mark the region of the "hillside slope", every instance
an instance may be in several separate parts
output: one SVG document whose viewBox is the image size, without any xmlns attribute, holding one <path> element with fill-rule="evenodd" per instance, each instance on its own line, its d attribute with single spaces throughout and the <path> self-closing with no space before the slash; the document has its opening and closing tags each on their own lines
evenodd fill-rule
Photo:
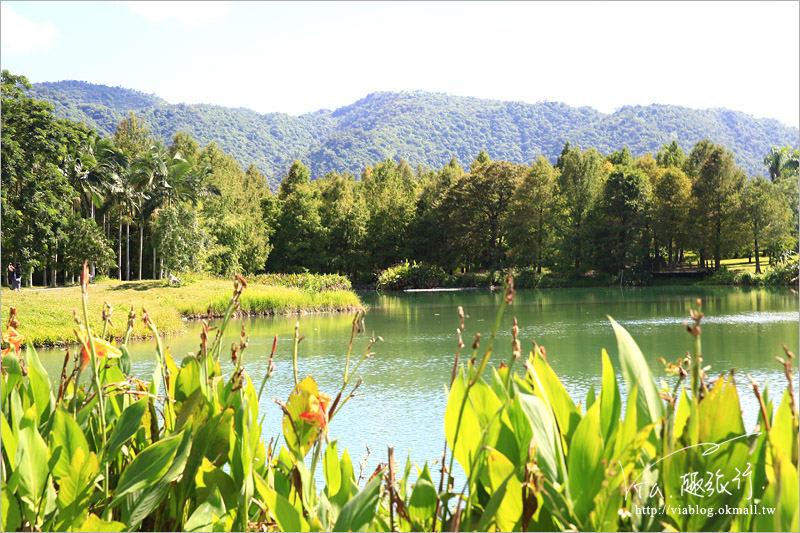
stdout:
<svg viewBox="0 0 800 533">
<path fill-rule="evenodd" d="M 244 168 L 253 162 L 267 175 L 273 190 L 295 158 L 310 166 L 314 178 L 335 170 L 359 174 L 365 166 L 387 158 L 405 158 L 412 165 L 438 169 L 454 156 L 465 166 L 484 148 L 493 158 L 528 164 L 541 154 L 554 162 L 567 140 L 583 148 L 595 147 L 605 155 L 626 145 L 634 156 L 655 151 L 675 138 L 687 153 L 696 142 L 706 137 L 733 150 L 740 166 L 750 175 L 765 174 L 762 160 L 772 145 L 798 145 L 798 130 L 773 119 L 759 119 L 745 113 L 723 109 L 700 110 L 668 105 L 626 106 L 609 115 L 587 107 L 576 108 L 557 102 L 524 103 L 499 101 L 426 92 L 377 92 L 335 111 L 323 110 L 299 116 L 278 113 L 260 114 L 248 109 L 205 105 L 170 104 L 157 96 L 121 88 L 74 81 L 35 83 L 30 95 L 53 103 L 56 116 L 88 124 L 102 134 L 110 135 L 131 109 L 143 119 L 153 134 L 168 142 L 177 131 L 186 132 L 203 145 L 213 141 L 236 158 Z"/>
</svg>

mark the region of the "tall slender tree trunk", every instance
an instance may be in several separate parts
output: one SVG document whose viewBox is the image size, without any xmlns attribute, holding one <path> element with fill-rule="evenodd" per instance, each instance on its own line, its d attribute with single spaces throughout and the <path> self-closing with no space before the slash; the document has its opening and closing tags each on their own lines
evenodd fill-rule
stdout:
<svg viewBox="0 0 800 533">
<path fill-rule="evenodd" d="M 95 222 L 95 208 L 93 199 L 90 199 L 91 211 L 91 216 L 92 222 Z M 93 279 L 95 275 L 95 263 L 93 260 L 90 265 L 90 274 Z M 66 276 L 65 279 L 66 281 Z"/>
<path fill-rule="evenodd" d="M 761 273 L 759 253 L 759 249 L 758 238 L 759 237 L 755 236 L 754 241 L 755 256 L 756 264 L 755 269 L 755 273 Z"/>
<path fill-rule="evenodd" d="M 669 267 L 670 271 L 674 271 L 673 250 L 673 240 L 670 236 L 669 243 Z"/>
<path fill-rule="evenodd" d="M 143 213 L 140 212 L 140 234 L 139 253 L 138 276 L 138 280 L 142 280 L 142 274 L 143 252 L 143 238 L 144 222 Z"/>
<path fill-rule="evenodd" d="M 121 282 L 123 280 L 122 273 L 122 265 L 123 261 L 122 250 L 122 214 L 120 211 L 119 220 L 119 227 L 118 250 L 118 277 Z"/>
<path fill-rule="evenodd" d="M 126 268 L 125 275 L 126 281 L 130 281 L 130 222 L 126 222 Z"/>
<path fill-rule="evenodd" d="M 156 267 L 157 269 L 157 251 L 155 245 L 153 248 L 153 267 L 152 271 L 153 279 L 158 279 L 157 274 Z"/>
</svg>

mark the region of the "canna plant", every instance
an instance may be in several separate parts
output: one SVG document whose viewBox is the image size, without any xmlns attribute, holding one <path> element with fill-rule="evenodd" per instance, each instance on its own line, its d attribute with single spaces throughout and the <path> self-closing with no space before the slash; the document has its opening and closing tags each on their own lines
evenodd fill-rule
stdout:
<svg viewBox="0 0 800 533">
<path fill-rule="evenodd" d="M 627 399 L 624 404 L 610 356 L 603 350 L 601 391 L 590 390 L 583 405 L 574 403 L 548 362 L 545 348 L 537 345 L 515 372 L 523 353 L 514 322 L 509 360 L 490 366 L 502 313 L 515 296 L 511 276 L 486 349 L 479 356 L 480 334 L 473 341 L 471 359 L 461 362 L 465 313 L 459 308 L 458 344 L 444 416 L 446 440 L 437 482 L 429 464 L 419 468 L 408 460 L 398 473 L 392 452 L 362 484 L 347 450 L 339 454 L 336 440 L 330 438 L 331 423 L 363 383 L 357 373 L 379 338 L 372 335 L 363 356 L 350 368 L 355 334 L 365 332 L 363 311 L 355 313 L 339 391 L 320 391 L 312 376 L 300 377 L 298 357 L 302 335 L 296 325 L 292 353 L 294 387 L 286 401 L 274 399 L 283 413 L 282 446 L 264 443 L 258 406 L 272 372 L 277 336 L 258 393 L 245 368 L 246 331 L 230 349 L 234 369 L 228 378 L 221 371 L 222 337 L 247 282 L 239 277 L 219 328 L 204 320 L 199 350 L 177 363 L 161 344 L 156 326 L 143 309 L 143 319 L 154 335 L 156 366 L 149 383 L 130 377 L 130 355 L 127 344 L 137 313 L 129 312 L 127 333 L 118 348 L 104 338 L 113 310 L 103 305 L 103 331 L 98 337 L 89 324 L 87 271 L 83 269 L 83 320 L 76 314 L 76 335 L 80 348 L 72 359 L 68 353 L 57 385 L 47 376 L 32 346 L 22 354 L 17 315 L 12 309 L 3 342 L 2 411 L 2 530 L 316 531 L 709 530 L 797 530 L 798 415 L 792 384 L 791 353 L 781 361 L 790 384 L 777 410 L 751 379 L 761 409 L 757 429 L 745 432 L 733 374 L 710 383 L 702 359 L 699 310 L 692 312 L 694 353 L 664 367 L 675 382 L 657 384 L 636 343 L 612 318 Z M 776 508 L 775 514 L 684 513 L 685 508 L 745 508 L 749 505 Z M 729 483 L 727 494 L 691 477 L 708 472 Z M 466 478 L 457 482 L 452 473 L 457 460 Z M 660 514 L 637 513 L 636 508 L 661 508 Z"/>
<path fill-rule="evenodd" d="M 220 366 L 222 334 L 246 284 L 242 277 L 236 280 L 234 293 L 213 343 L 208 334 L 217 328 L 204 324 L 199 353 L 186 355 L 179 367 L 162 345 L 156 328 L 145 309 L 142 318 L 155 336 L 157 364 L 149 383 L 130 377 L 130 354 L 126 345 L 137 315 L 132 309 L 129 315 L 127 333 L 118 349 L 103 338 L 113 310 L 104 305 L 103 335 L 98 337 L 90 326 L 88 311 L 88 268 L 83 269 L 83 320 L 76 315 L 76 335 L 81 349 L 71 361 L 68 351 L 59 383 L 53 383 L 41 365 L 35 349 L 29 345 L 24 358 L 15 343 L 15 353 L 4 353 L 2 384 L 2 530 L 116 531 L 131 530 L 247 530 L 265 517 L 266 509 L 253 499 L 256 485 L 266 474 L 266 449 L 261 437 L 257 394 L 241 362 L 247 342 L 245 332 L 231 351 L 237 365 L 230 380 L 223 377 Z M 15 332 L 16 312 L 10 312 L 8 334 Z M 81 381 L 82 372 L 89 372 L 89 379 Z"/>
</svg>

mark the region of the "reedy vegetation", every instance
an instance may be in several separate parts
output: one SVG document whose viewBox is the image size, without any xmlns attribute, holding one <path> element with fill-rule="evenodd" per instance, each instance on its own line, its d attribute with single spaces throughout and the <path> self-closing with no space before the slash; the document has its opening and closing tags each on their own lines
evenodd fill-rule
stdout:
<svg viewBox="0 0 800 533">
<path fill-rule="evenodd" d="M 266 179 L 253 164 L 245 171 L 213 142 L 202 148 L 189 135 L 177 132 L 168 148 L 153 139 L 133 112 L 119 124 L 112 138 L 102 139 L 82 125 L 53 118 L 49 104 L 25 96 L 25 78 L 3 73 L 3 240 L 7 258 L 22 262 L 27 283 L 52 284 L 73 279 L 84 257 L 105 274 L 123 279 L 160 278 L 168 272 L 202 269 L 215 274 L 252 273 L 267 271 L 341 273 L 361 283 L 373 283 L 379 271 L 410 259 L 448 272 L 525 267 L 579 276 L 595 271 L 615 275 L 628 268 L 635 274 L 671 268 L 685 260 L 688 250 L 697 253 L 702 264 L 719 270 L 720 259 L 762 251 L 777 259 L 784 250 L 796 248 L 798 169 L 798 149 L 775 147 L 764 159 L 769 179 L 748 179 L 727 148 L 703 140 L 686 155 L 675 141 L 651 155 L 633 158 L 625 146 L 604 156 L 596 149 L 583 150 L 567 142 L 554 166 L 541 156 L 529 166 L 494 160 L 483 150 L 465 171 L 455 158 L 439 170 L 412 167 L 404 160 L 389 159 L 365 166 L 359 178 L 343 170 L 312 181 L 310 170 L 299 161 L 293 162 L 275 195 L 266 187 Z"/>
<path fill-rule="evenodd" d="M 275 400 L 283 414 L 283 445 L 263 441 L 259 410 L 278 352 L 276 336 L 266 374 L 254 383 L 246 369 L 247 332 L 231 346 L 232 376 L 221 374 L 222 337 L 246 284 L 239 276 L 219 328 L 205 321 L 198 353 L 186 354 L 179 367 L 158 339 L 156 326 L 143 308 L 143 321 L 156 335 L 156 366 L 150 383 L 127 377 L 131 364 L 126 342 L 137 316 L 132 309 L 128 316 L 128 333 L 118 349 L 102 340 L 110 314 L 103 306 L 103 334 L 90 327 L 88 268 L 83 271 L 82 319 L 76 311 L 76 333 L 83 347 L 73 360 L 67 354 L 59 381 L 51 381 L 32 347 L 21 357 L 17 314 L 12 311 L 4 338 L 2 405 L 2 530 L 185 530 L 387 531 L 566 530 L 796 530 L 798 525 L 798 415 L 792 377 L 792 353 L 780 360 L 789 384 L 778 409 L 751 379 L 761 409 L 756 429 L 748 435 L 743 425 L 733 373 L 709 383 L 700 343 L 700 301 L 687 326 L 694 352 L 664 366 L 673 383 L 657 386 L 641 352 L 629 334 L 612 319 L 628 399 L 624 408 L 615 372 L 604 349 L 601 391 L 589 390 L 585 406 L 575 405 L 547 361 L 545 348 L 536 345 L 517 373 L 523 353 L 515 322 L 508 360 L 491 366 L 500 356 L 494 342 L 504 308 L 514 300 L 513 280 L 507 278 L 506 297 L 482 354 L 480 334 L 473 341 L 471 359 L 462 358 L 465 312 L 459 308 L 458 342 L 444 419 L 446 440 L 438 484 L 427 463 L 421 469 L 409 461 L 399 472 L 390 447 L 387 466 L 381 464 L 362 486 L 346 449 L 341 455 L 330 436 L 332 421 L 362 383 L 357 370 L 374 355 L 374 333 L 360 359 L 351 358 L 355 338 L 364 332 L 364 313 L 355 313 L 341 387 L 334 397 L 319 391 L 311 375 L 302 379 L 299 322 L 292 347 L 295 386 L 286 401 Z M 717 473 L 724 481 L 741 480 L 725 494 L 704 485 L 686 491 L 685 473 Z M 744 508 L 750 504 L 775 509 L 774 514 L 724 514 L 715 511 L 721 506 Z M 638 506 L 661 507 L 671 505 L 663 515 L 630 514 Z M 462 466 L 466 481 L 451 478 L 455 459 Z M 689 514 L 678 510 L 695 505 L 715 512 Z M 315 479 L 323 469 L 324 487 L 318 492 Z M 91 379 L 80 381 L 82 369 Z"/>
</svg>

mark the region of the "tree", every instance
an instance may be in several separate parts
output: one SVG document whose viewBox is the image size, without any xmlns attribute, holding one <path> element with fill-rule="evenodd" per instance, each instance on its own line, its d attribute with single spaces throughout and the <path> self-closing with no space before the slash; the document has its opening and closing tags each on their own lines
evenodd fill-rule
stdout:
<svg viewBox="0 0 800 533">
<path fill-rule="evenodd" d="M 287 174 L 281 182 L 279 189 L 279 197 L 282 201 L 300 186 L 310 184 L 310 170 L 298 160 L 295 160 L 292 164 Z"/>
<path fill-rule="evenodd" d="M 768 247 L 779 247 L 787 241 L 790 231 L 791 212 L 784 198 L 776 184 L 771 183 L 761 176 L 747 181 L 742 196 L 742 206 L 747 218 L 747 224 L 753 243 L 753 249 L 756 260 L 756 273 L 761 273 L 760 256 L 760 244 Z"/>
<path fill-rule="evenodd" d="M 506 238 L 502 223 L 506 216 L 514 193 L 526 169 L 522 166 L 501 161 L 473 165 L 469 173 L 462 176 L 448 191 L 444 207 L 446 212 L 450 213 L 450 222 L 447 228 L 453 239 L 453 244 L 464 264 L 485 268 L 495 268 L 505 262 Z"/>
<path fill-rule="evenodd" d="M 719 270 L 724 247 L 736 233 L 736 225 L 742 223 L 737 211 L 741 199 L 740 194 L 746 178 L 743 172 L 735 166 L 733 153 L 723 147 L 714 145 L 707 141 L 700 141 L 690 155 L 690 160 L 697 173 L 693 177 L 692 192 L 695 200 L 693 222 L 698 244 L 703 248 L 712 251 L 715 270 Z"/>
<path fill-rule="evenodd" d="M 90 133 L 85 127 L 53 118 L 51 105 L 25 96 L 24 89 L 31 87 L 25 77 L 12 75 L 6 70 L 2 70 L 2 109 L 0 113 L 1 140 L 3 153 L 0 163 L 3 185 L 0 191 L 2 218 L 2 239 L 4 251 L 12 260 L 21 262 L 29 284 L 33 283 L 33 270 L 43 269 L 43 282 L 47 285 L 47 270 L 55 274 L 59 246 L 64 240 L 68 216 L 73 210 L 72 199 L 80 196 L 72 186 L 61 165 L 67 158 L 70 147 L 79 145 Z"/>
<path fill-rule="evenodd" d="M 369 214 L 366 225 L 365 250 L 371 269 L 384 268 L 409 257 L 411 250 L 409 243 L 409 230 L 415 214 L 416 184 L 413 174 L 407 164 L 397 164 L 393 159 L 387 159 L 373 167 L 367 167 L 362 175 L 362 190 Z"/>
<path fill-rule="evenodd" d="M 556 164 L 559 171 L 557 184 L 561 235 L 559 245 L 562 257 L 562 268 L 570 264 L 576 273 L 581 273 L 583 265 L 585 252 L 589 244 L 589 235 L 587 227 L 587 217 L 602 189 L 603 158 L 594 148 L 582 153 L 577 147 L 573 147 L 567 142 Z"/>
<path fill-rule="evenodd" d="M 445 230 L 453 215 L 445 208 L 445 200 L 449 190 L 465 173 L 456 158 L 451 158 L 450 162 L 442 167 L 439 171 L 421 179 L 418 183 L 418 193 L 414 218 L 410 241 L 413 256 L 419 260 L 444 267 L 449 270 L 456 268 L 456 255 L 453 248 L 451 234 Z"/>
<path fill-rule="evenodd" d="M 653 191 L 654 217 L 653 226 L 658 229 L 668 248 L 668 262 L 670 270 L 674 269 L 675 261 L 674 246 L 684 244 L 684 236 L 687 231 L 688 219 L 691 202 L 692 186 L 691 181 L 680 168 L 673 166 L 667 167 L 657 180 Z"/>
<path fill-rule="evenodd" d="M 780 178 L 790 173 L 797 168 L 796 162 L 797 158 L 792 158 L 791 147 L 787 146 L 781 147 L 773 146 L 770 151 L 764 159 L 764 165 L 767 167 L 770 180 L 774 182 Z"/>
<path fill-rule="evenodd" d="M 668 145 L 663 145 L 661 150 L 657 153 L 656 160 L 658 165 L 664 168 L 673 167 L 683 169 L 687 161 L 687 158 L 675 139 Z"/>
<path fill-rule="evenodd" d="M 504 223 L 508 237 L 509 255 L 513 264 L 525 266 L 534 265 L 540 274 L 546 258 L 549 254 L 553 238 L 553 202 L 556 186 L 556 171 L 544 157 L 540 156 L 528 171 L 523 174 L 521 182 L 514 194 Z"/>
<path fill-rule="evenodd" d="M 343 176 L 336 173 L 329 173 L 325 177 L 314 181 L 319 190 L 322 203 L 320 209 L 321 225 L 327 229 L 322 256 L 324 260 L 323 270 L 330 272 L 346 272 L 355 278 L 363 264 L 363 248 L 368 216 L 368 210 L 360 188 L 352 174 L 347 173 Z"/>
<path fill-rule="evenodd" d="M 162 267 L 169 272 L 183 272 L 189 270 L 202 270 L 208 236 L 200 229 L 196 210 L 186 203 L 176 203 L 160 210 L 153 224 L 153 237 L 162 261 Z"/>
<path fill-rule="evenodd" d="M 210 238 L 210 247 L 205 262 L 211 271 L 217 274 L 250 273 L 263 270 L 267 259 L 271 252 L 270 235 L 275 228 L 264 223 L 261 201 L 271 195 L 263 175 L 253 165 L 245 173 L 235 160 L 212 142 L 199 153 L 194 172 L 209 170 L 203 179 L 203 185 L 210 191 L 219 191 L 219 195 L 211 194 L 202 197 L 201 211 L 201 228 L 207 232 Z"/>
<path fill-rule="evenodd" d="M 138 119 L 133 111 L 130 111 L 128 117 L 124 119 L 117 125 L 113 138 L 113 145 L 124 152 L 128 153 L 131 158 L 135 159 L 144 155 L 153 146 L 154 141 L 145 125 Z"/>
<path fill-rule="evenodd" d="M 604 185 L 602 195 L 596 207 L 592 221 L 594 225 L 595 243 L 595 263 L 601 270 L 614 273 L 631 265 L 641 264 L 648 248 L 645 236 L 646 220 L 651 194 L 651 188 L 648 176 L 642 171 L 627 165 L 616 165 Z"/>
<path fill-rule="evenodd" d="M 624 165 L 629 166 L 633 164 L 633 158 L 628 150 L 627 146 L 623 146 L 623 149 L 613 152 L 606 157 L 605 160 L 610 162 L 614 165 Z"/>
</svg>

